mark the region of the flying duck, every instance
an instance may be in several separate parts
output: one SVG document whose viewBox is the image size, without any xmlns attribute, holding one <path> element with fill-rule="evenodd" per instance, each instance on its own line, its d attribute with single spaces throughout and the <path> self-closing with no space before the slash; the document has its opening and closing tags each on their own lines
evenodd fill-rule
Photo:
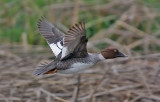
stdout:
<svg viewBox="0 0 160 102">
<path fill-rule="evenodd" d="M 66 34 L 65 34 L 60 31 L 53 25 L 43 18 L 38 21 L 38 29 L 41 34 L 46 40 L 51 49 L 56 57 L 52 62 L 45 64 L 43 64 L 36 69 L 33 74 L 34 75 L 52 74 L 57 73 L 70 74 L 82 71 L 94 65 L 98 62 L 107 59 L 111 59 L 119 57 L 125 57 L 125 55 L 117 49 L 115 48 L 107 48 L 103 49 L 100 53 L 88 53 L 86 47 L 88 40 L 86 36 L 86 33 L 85 24 L 83 23 L 76 24 L 70 28 Z"/>
</svg>

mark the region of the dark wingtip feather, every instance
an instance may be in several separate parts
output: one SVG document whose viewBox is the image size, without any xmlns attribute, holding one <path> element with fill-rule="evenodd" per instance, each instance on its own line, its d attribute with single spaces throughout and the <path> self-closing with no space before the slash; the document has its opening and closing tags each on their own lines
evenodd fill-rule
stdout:
<svg viewBox="0 0 160 102">
<path fill-rule="evenodd" d="M 37 76 L 41 74 L 38 70 L 37 68 L 33 73 L 32 75 Z"/>
<path fill-rule="evenodd" d="M 73 32 L 71 31 L 75 32 L 79 31 L 78 32 L 82 30 L 80 27 L 80 26 L 85 25 L 80 22 L 79 23 L 72 26 L 68 31 L 68 33 Z"/>
<path fill-rule="evenodd" d="M 40 69 L 36 69 L 33 73 L 34 76 L 43 75 L 44 73 L 44 68 L 38 68 Z"/>
<path fill-rule="evenodd" d="M 33 75 L 36 76 L 44 74 L 45 70 L 45 67 L 49 64 L 46 62 L 42 63 L 40 63 L 40 64 L 36 70 L 34 71 Z"/>
<path fill-rule="evenodd" d="M 79 25 L 80 24 L 76 24 L 74 25 L 78 27 Z"/>
<path fill-rule="evenodd" d="M 85 22 L 83 21 L 78 23 L 80 24 L 80 25 L 84 30 L 85 28 Z"/>
<path fill-rule="evenodd" d="M 37 23 L 37 27 L 40 28 L 40 24 L 45 20 L 46 20 L 46 17 L 42 16 L 38 19 Z"/>
</svg>

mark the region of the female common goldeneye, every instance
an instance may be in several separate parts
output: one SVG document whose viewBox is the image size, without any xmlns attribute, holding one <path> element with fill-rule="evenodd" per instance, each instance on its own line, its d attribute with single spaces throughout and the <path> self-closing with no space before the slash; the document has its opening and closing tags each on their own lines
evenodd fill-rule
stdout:
<svg viewBox="0 0 160 102">
<path fill-rule="evenodd" d="M 85 24 L 83 23 L 76 24 L 70 28 L 66 34 L 64 34 L 60 31 L 54 26 L 45 19 L 40 19 L 38 22 L 38 28 L 43 37 L 46 39 L 49 45 L 56 57 L 57 58 L 48 64 L 44 64 L 40 66 L 39 67 L 39 68 L 35 70 L 34 75 L 50 74 L 57 73 L 55 72 L 60 73 L 69 74 L 78 72 L 88 68 L 94 65 L 98 62 L 106 59 L 110 59 L 120 57 L 125 57 L 125 55 L 115 48 L 106 48 L 99 53 L 98 54 L 88 53 L 86 47 L 88 39 L 87 39 L 86 35 Z"/>
</svg>

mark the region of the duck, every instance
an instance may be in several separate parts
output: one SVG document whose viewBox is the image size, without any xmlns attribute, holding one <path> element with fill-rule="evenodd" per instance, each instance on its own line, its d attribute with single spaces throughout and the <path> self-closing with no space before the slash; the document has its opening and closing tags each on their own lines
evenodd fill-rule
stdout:
<svg viewBox="0 0 160 102">
<path fill-rule="evenodd" d="M 78 23 L 71 27 L 65 34 L 62 32 L 47 20 L 44 18 L 40 18 L 37 24 L 38 28 L 38 29 L 40 33 L 45 39 L 53 52 L 56 58 L 52 61 L 49 63 L 45 64 L 41 64 L 33 73 L 33 75 L 38 76 L 36 75 L 53 74 L 57 73 L 68 74 L 72 74 L 80 72 L 82 72 L 86 69 L 91 67 L 95 65 L 99 62 L 107 59 L 111 59 L 119 57 L 126 57 L 126 55 L 121 52 L 116 48 L 112 47 L 106 48 L 101 51 L 98 53 L 88 53 L 87 50 L 87 45 L 88 39 L 86 35 L 85 23 L 83 22 Z"/>
</svg>

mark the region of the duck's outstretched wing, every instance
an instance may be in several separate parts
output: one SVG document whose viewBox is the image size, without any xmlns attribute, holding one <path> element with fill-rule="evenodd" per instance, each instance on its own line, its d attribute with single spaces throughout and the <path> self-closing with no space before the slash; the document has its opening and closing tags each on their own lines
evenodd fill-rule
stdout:
<svg viewBox="0 0 160 102">
<path fill-rule="evenodd" d="M 37 26 L 38 24 L 38 29 L 41 34 L 47 41 L 49 45 L 56 57 L 57 57 L 57 55 L 61 52 L 63 45 L 63 40 L 62 42 L 64 34 L 61 32 L 54 26 L 50 23 L 44 18 L 40 18 L 42 19 L 39 19 L 38 23 Z"/>
<path fill-rule="evenodd" d="M 80 24 L 75 24 L 75 26 L 72 26 L 72 27 L 67 33 L 64 37 L 63 42 L 62 54 L 61 59 L 62 60 L 72 57 L 77 58 L 84 57 L 88 55 L 87 51 L 86 46 L 88 40 L 86 36 L 85 24 L 83 23 L 78 23 Z"/>
</svg>

